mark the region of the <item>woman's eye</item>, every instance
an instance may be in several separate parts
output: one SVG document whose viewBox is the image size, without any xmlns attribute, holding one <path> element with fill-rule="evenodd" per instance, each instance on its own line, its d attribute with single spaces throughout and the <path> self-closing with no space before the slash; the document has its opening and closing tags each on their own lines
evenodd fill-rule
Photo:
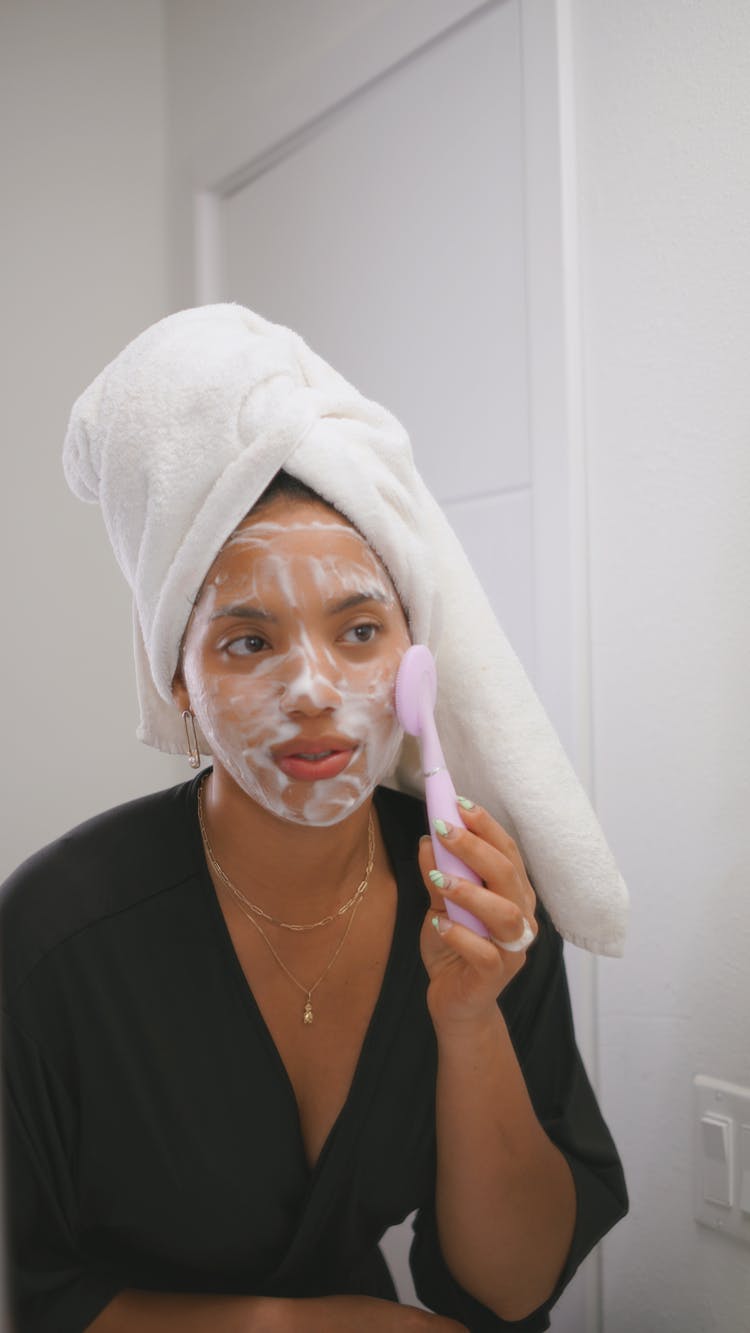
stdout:
<svg viewBox="0 0 750 1333">
<path fill-rule="evenodd" d="M 235 656 L 240 656 L 257 655 L 261 648 L 247 647 L 252 644 L 261 645 L 266 642 L 261 636 L 255 635 L 246 635 L 232 641 L 226 645 L 226 651 Z"/>
<path fill-rule="evenodd" d="M 371 622 L 367 622 L 352 627 L 347 633 L 358 635 L 360 631 L 374 631 L 366 637 L 361 637 L 356 640 L 360 643 L 367 644 L 372 642 L 375 635 L 381 632 L 381 626 Z"/>
<path fill-rule="evenodd" d="M 240 637 L 231 641 L 225 645 L 225 651 L 233 656 L 244 657 L 258 655 L 268 643 L 262 636 L 252 634 Z M 345 634 L 354 636 L 357 643 L 364 645 L 372 643 L 375 636 L 383 631 L 381 625 L 371 622 L 354 625 Z"/>
</svg>

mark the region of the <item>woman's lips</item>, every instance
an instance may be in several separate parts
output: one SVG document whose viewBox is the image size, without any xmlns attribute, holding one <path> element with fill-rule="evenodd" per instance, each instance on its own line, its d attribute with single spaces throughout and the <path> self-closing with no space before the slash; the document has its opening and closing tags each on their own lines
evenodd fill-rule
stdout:
<svg viewBox="0 0 750 1333">
<path fill-rule="evenodd" d="M 285 774 L 297 780 L 308 781 L 334 777 L 346 768 L 358 746 L 351 749 L 334 752 L 324 759 L 311 760 L 289 755 L 276 759 L 277 764 Z"/>
</svg>

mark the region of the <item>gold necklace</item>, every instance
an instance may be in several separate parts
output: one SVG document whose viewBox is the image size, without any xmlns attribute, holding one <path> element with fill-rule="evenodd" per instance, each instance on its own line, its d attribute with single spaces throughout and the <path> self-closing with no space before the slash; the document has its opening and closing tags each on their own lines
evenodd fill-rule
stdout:
<svg viewBox="0 0 750 1333">
<path fill-rule="evenodd" d="M 333 956 L 329 962 L 324 972 L 310 988 L 305 987 L 290 971 L 281 959 L 259 924 L 249 912 L 244 913 L 263 938 L 277 961 L 287 975 L 306 996 L 306 1001 L 303 1012 L 303 1025 L 309 1025 L 313 1023 L 312 995 L 328 973 L 339 954 L 353 925 L 359 903 L 358 901 L 354 907 L 345 932 Z M 241 903 L 240 908 L 244 911 Z"/>
<path fill-rule="evenodd" d="M 372 811 L 370 815 L 368 830 L 368 843 L 369 859 L 365 878 L 356 893 L 345 908 L 353 903 L 354 907 L 345 932 L 325 970 L 311 988 L 304 987 L 284 964 L 263 930 L 245 906 L 246 901 L 221 869 L 212 852 L 206 836 L 202 807 L 202 790 L 204 779 L 202 779 L 198 791 L 198 808 L 200 825 L 203 838 L 211 863 L 237 898 L 240 908 L 263 938 L 277 961 L 284 971 L 294 983 L 307 996 L 302 1018 L 305 1026 L 313 1023 L 312 995 L 330 970 L 339 954 L 352 927 L 359 903 L 367 887 L 374 860 L 374 837 Z M 290 929 L 309 929 L 313 926 L 295 927 L 291 925 Z M 334 920 L 332 916 L 325 920 Z"/>
<path fill-rule="evenodd" d="M 203 806 L 203 788 L 206 778 L 202 777 L 198 789 L 198 812 L 201 831 L 207 854 L 214 869 L 236 898 L 254 913 L 262 917 L 270 923 L 294 931 L 307 931 L 329 923 L 343 914 L 364 895 L 374 863 L 375 845 L 373 816 L 371 810 L 368 822 L 368 861 L 364 878 L 360 883 L 352 897 L 339 907 L 335 913 L 313 923 L 303 924 L 293 924 L 284 922 L 271 916 L 259 906 L 250 902 L 232 882 L 226 874 L 216 858 L 207 835 L 205 824 Z"/>
</svg>

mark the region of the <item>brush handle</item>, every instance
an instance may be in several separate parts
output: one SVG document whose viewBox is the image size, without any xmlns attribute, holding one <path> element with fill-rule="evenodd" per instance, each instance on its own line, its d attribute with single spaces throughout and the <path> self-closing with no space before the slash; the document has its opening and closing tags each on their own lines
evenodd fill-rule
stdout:
<svg viewBox="0 0 750 1333">
<path fill-rule="evenodd" d="M 412 670 L 408 683 L 404 680 L 404 695 L 414 702 L 416 717 L 410 711 L 405 719 L 410 733 L 419 735 L 430 834 L 437 868 L 446 874 L 456 876 L 477 884 L 482 884 L 481 878 L 461 860 L 447 849 L 434 830 L 434 819 L 441 819 L 460 828 L 462 823 L 453 783 L 447 768 L 433 715 L 434 689 L 430 690 L 428 669 L 422 667 L 422 675 Z M 489 938 L 489 930 L 471 913 L 446 897 L 445 902 L 447 913 L 451 920 L 466 927 L 482 937 Z M 434 664 L 428 654 L 428 661 L 431 665 L 433 688 L 435 683 Z M 428 653 L 424 648 L 413 648 L 412 653 Z"/>
<path fill-rule="evenodd" d="M 452 874 L 475 884 L 481 884 L 481 878 L 448 849 L 434 831 L 434 821 L 441 820 L 460 828 L 463 823 L 456 798 L 456 790 L 446 764 L 432 710 L 423 695 L 420 699 L 420 739 L 422 743 L 422 766 L 425 778 L 425 798 L 428 814 L 434 854 L 434 864 L 445 874 Z M 451 919 L 489 940 L 489 929 L 471 913 L 446 897 L 445 907 Z"/>
<path fill-rule="evenodd" d="M 462 824 L 453 783 L 446 767 L 442 766 L 436 772 L 425 776 L 425 795 L 434 855 L 437 868 L 446 874 L 457 876 L 477 884 L 482 884 L 481 878 L 462 861 L 448 850 L 434 831 L 434 819 L 439 818 L 460 828 Z M 448 915 L 454 921 L 469 928 L 479 935 L 488 938 L 489 932 L 485 925 L 464 908 L 446 898 L 445 902 Z"/>
</svg>

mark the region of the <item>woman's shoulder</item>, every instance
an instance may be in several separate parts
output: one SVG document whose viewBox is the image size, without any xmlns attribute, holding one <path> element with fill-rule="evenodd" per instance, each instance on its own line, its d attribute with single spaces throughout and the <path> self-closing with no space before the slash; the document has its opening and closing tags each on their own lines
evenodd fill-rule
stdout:
<svg viewBox="0 0 750 1333">
<path fill-rule="evenodd" d="M 189 834 L 188 814 L 193 780 L 119 804 L 83 821 L 29 856 L 0 887 L 0 936 L 3 958 L 3 987 L 6 994 L 22 981 L 37 960 L 66 939 L 104 917 L 114 914 L 193 873 L 195 862 L 194 849 Z"/>
</svg>

